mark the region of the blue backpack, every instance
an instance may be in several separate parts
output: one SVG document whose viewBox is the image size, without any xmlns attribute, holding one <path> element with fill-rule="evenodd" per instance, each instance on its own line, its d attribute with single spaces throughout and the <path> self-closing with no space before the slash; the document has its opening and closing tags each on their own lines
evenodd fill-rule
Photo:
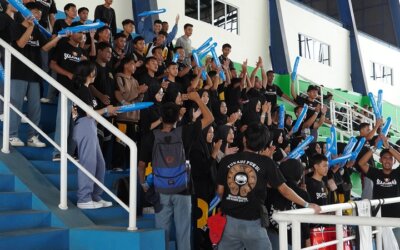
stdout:
<svg viewBox="0 0 400 250">
<path fill-rule="evenodd" d="M 163 132 L 159 129 L 153 130 L 154 138 L 154 144 L 152 154 L 152 166 L 154 177 L 154 183 L 155 191 L 165 194 L 176 194 L 181 192 L 188 188 L 188 185 L 190 177 L 190 170 L 186 163 L 185 151 L 182 139 L 182 127 L 179 127 L 169 132 Z"/>
</svg>

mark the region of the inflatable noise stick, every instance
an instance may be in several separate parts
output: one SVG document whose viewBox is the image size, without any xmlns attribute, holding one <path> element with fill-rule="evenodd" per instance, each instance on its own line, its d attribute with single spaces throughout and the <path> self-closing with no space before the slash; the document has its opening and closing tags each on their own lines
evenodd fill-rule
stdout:
<svg viewBox="0 0 400 250">
<path fill-rule="evenodd" d="M 308 108 L 307 104 L 304 104 L 303 109 L 298 118 L 295 124 L 292 129 L 293 133 L 296 133 L 300 127 L 300 126 L 304 119 L 307 113 L 308 109 Z"/>
<path fill-rule="evenodd" d="M 34 18 L 33 15 L 30 10 L 25 7 L 22 1 L 16 0 L 7 0 L 9 3 L 10 4 L 22 14 L 26 19 L 31 18 L 33 18 L 33 21 L 36 26 L 38 26 L 38 27 L 41 32 L 46 38 L 50 38 L 52 36 L 44 27 L 39 24 L 39 21 Z"/>
<path fill-rule="evenodd" d="M 158 14 L 164 13 L 167 11 L 165 10 L 167 9 L 163 8 L 158 10 L 145 11 L 138 14 L 138 17 L 142 17 Z"/>
<path fill-rule="evenodd" d="M 358 155 L 361 151 L 366 141 L 365 137 L 362 137 L 358 142 L 358 144 L 354 151 L 353 150 L 352 156 L 350 160 L 353 161 L 355 161 Z"/>
<path fill-rule="evenodd" d="M 209 215 L 215 207 L 219 204 L 221 200 L 219 196 L 217 194 L 211 201 L 209 207 L 209 211 L 208 209 Z"/>
<path fill-rule="evenodd" d="M 69 27 L 65 28 L 58 32 L 59 35 L 65 35 L 68 33 L 74 33 L 85 32 L 101 28 L 105 26 L 105 23 L 99 21 L 94 23 L 81 25 L 72 27 Z"/>
<path fill-rule="evenodd" d="M 337 137 L 336 128 L 333 126 L 332 125 L 330 129 L 331 135 L 331 147 L 328 149 L 331 151 L 332 155 L 337 155 Z"/>
<path fill-rule="evenodd" d="M 374 113 L 377 120 L 378 119 L 382 118 L 382 114 L 381 114 L 376 101 L 372 93 L 370 91 L 368 94 Z"/>
<path fill-rule="evenodd" d="M 1 63 L 0 64 L 0 80 L 2 80 L 3 81 L 5 77 L 5 72 L 3 67 Z"/>
<path fill-rule="evenodd" d="M 332 160 L 329 160 L 328 163 L 330 168 L 338 164 L 345 164 L 348 160 L 352 158 L 352 154 L 350 153 L 351 154 L 344 155 L 340 157 L 336 158 Z"/>
<path fill-rule="evenodd" d="M 391 117 L 388 117 L 383 127 L 382 126 L 382 130 L 381 133 L 385 136 L 387 136 L 391 125 L 392 121 Z M 380 149 L 383 145 L 383 143 L 382 139 L 379 139 L 379 140 L 376 147 L 378 148 L 376 149 Z"/>
<path fill-rule="evenodd" d="M 357 142 L 357 139 L 355 137 L 351 137 L 349 140 L 349 141 L 345 148 L 344 147 L 343 155 L 346 155 L 352 152 Z M 342 163 L 341 166 L 341 168 L 345 166 L 343 165 L 346 163 Z"/>
<path fill-rule="evenodd" d="M 378 93 L 377 105 L 380 113 L 381 115 L 382 117 L 383 115 L 383 100 L 382 98 L 383 94 L 383 90 L 379 90 Z"/>
<path fill-rule="evenodd" d="M 291 76 L 292 81 L 294 81 L 296 79 L 298 67 L 300 59 L 300 58 L 298 55 L 295 60 L 294 66 L 293 69 Z"/>
<path fill-rule="evenodd" d="M 179 58 L 179 53 L 175 53 L 173 57 L 172 62 L 177 63 L 177 62 Z"/>
<path fill-rule="evenodd" d="M 212 40 L 212 37 L 211 37 L 205 41 L 200 47 L 198 47 L 197 51 L 200 52 L 204 50 L 204 49 L 208 47 Z"/>
<path fill-rule="evenodd" d="M 192 53 L 194 59 L 198 67 L 202 67 L 203 66 L 200 60 L 196 50 L 193 50 Z M 205 70 L 202 70 L 202 79 L 205 80 L 207 79 L 207 74 Z"/>
<path fill-rule="evenodd" d="M 279 115 L 278 128 L 280 129 L 284 129 L 285 111 L 285 107 L 282 103 L 279 107 Z"/>
<path fill-rule="evenodd" d="M 300 151 L 305 149 L 308 145 L 309 144 L 314 140 L 314 138 L 313 136 L 309 136 L 304 140 L 293 150 L 288 154 L 287 158 L 290 159 L 294 159 L 294 157 L 296 157 Z"/>
<path fill-rule="evenodd" d="M 210 49 L 210 51 L 214 59 L 214 63 L 215 62 L 217 67 L 220 68 L 222 68 L 220 61 L 216 53 L 215 48 L 216 47 L 214 47 Z M 221 79 L 224 81 L 226 80 L 225 74 L 223 70 L 222 69 L 219 73 Z"/>
<path fill-rule="evenodd" d="M 331 157 L 331 155 L 332 153 L 330 149 L 332 146 L 332 142 L 331 138 L 328 137 L 326 140 L 326 151 L 325 155 L 329 160 Z"/>
</svg>

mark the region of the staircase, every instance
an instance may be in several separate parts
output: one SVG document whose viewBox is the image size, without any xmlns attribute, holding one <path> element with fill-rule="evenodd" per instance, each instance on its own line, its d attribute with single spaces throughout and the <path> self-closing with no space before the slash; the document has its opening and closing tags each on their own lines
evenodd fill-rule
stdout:
<svg viewBox="0 0 400 250">
<path fill-rule="evenodd" d="M 133 232 L 127 231 L 128 223 L 128 213 L 116 203 L 111 207 L 92 210 L 81 210 L 76 207 L 77 175 L 77 167 L 68 162 L 68 210 L 59 210 L 60 163 L 52 161 L 52 147 L 41 148 L 19 147 L 11 149 L 11 154 L 0 153 L 0 250 L 7 250 L 43 250 L 52 249 L 57 250 L 70 249 L 74 250 L 123 249 L 152 249 L 156 250 L 165 248 L 164 237 L 164 230 L 155 229 L 154 215 L 146 215 L 137 219 L 137 226 L 140 230 Z M 42 115 L 40 127 L 50 136 L 55 128 L 56 105 L 48 104 L 42 104 Z M 115 191 L 115 183 L 119 178 L 129 175 L 129 171 L 121 172 L 106 171 L 105 184 L 110 190 Z M 22 123 L 19 136 L 25 142 L 28 125 Z M 103 199 L 113 201 L 105 193 Z M 176 242 L 171 242 L 172 250 Z"/>
<path fill-rule="evenodd" d="M 50 211 L 46 209 L 39 209 L 35 207 L 32 192 L 26 191 L 18 191 L 16 188 L 16 177 L 8 171 L 3 165 L 0 169 L 0 249 L 6 250 L 21 249 L 34 249 L 47 250 L 56 249 L 65 250 L 69 249 L 69 230 L 64 227 L 57 226 Z"/>
</svg>

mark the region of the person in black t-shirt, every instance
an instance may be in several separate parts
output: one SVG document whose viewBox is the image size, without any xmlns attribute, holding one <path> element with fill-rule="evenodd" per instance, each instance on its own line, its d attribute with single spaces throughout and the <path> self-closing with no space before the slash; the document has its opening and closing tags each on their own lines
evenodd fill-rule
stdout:
<svg viewBox="0 0 400 250">
<path fill-rule="evenodd" d="M 57 81 L 70 91 L 73 92 L 75 91 L 74 85 L 71 82 L 74 73 L 77 65 L 81 60 L 87 60 L 83 55 L 83 51 L 79 46 L 83 39 L 83 33 L 74 33 L 68 38 L 64 38 L 60 41 L 55 49 L 55 53 L 52 58 L 50 62 L 50 67 L 53 71 L 57 73 Z M 56 126 L 56 130 L 54 139 L 57 144 L 61 143 L 60 142 L 61 102 L 61 98 L 59 98 L 58 103 Z M 76 146 L 72 139 L 71 134 L 68 138 L 68 154 L 74 154 Z M 56 150 L 53 154 L 53 161 L 60 161 L 60 153 Z M 68 100 L 67 109 L 67 113 L 71 114 L 72 101 Z M 70 123 L 70 117 L 68 117 L 67 121 L 67 125 L 71 130 L 73 127 L 73 123 Z M 78 25 L 77 23 L 72 25 Z"/>
<path fill-rule="evenodd" d="M 126 55 L 125 51 L 127 40 L 126 36 L 122 33 L 119 33 L 114 36 L 114 45 L 112 51 L 112 58 L 110 64 L 112 65 L 110 65 L 113 70 L 114 73 L 116 69 L 117 69 L 122 59 L 126 57 L 127 53 Z"/>
<path fill-rule="evenodd" d="M 222 53 L 219 57 L 220 63 L 223 64 L 227 61 L 229 61 L 229 69 L 231 72 L 232 77 L 236 78 L 237 77 L 237 73 L 233 63 L 228 57 L 231 52 L 231 50 L 232 48 L 230 44 L 226 43 L 227 44 L 223 44 L 222 49 Z"/>
<path fill-rule="evenodd" d="M 78 11 L 79 21 L 73 22 L 73 24 L 77 23 L 80 25 L 84 25 L 86 24 L 88 20 L 89 10 L 87 7 L 82 7 L 78 9 Z M 83 48 L 83 49 L 88 50 L 89 50 L 90 47 L 92 42 L 92 39 L 90 35 L 90 32 L 86 32 L 88 33 L 85 33 L 85 42 Z"/>
<path fill-rule="evenodd" d="M 291 98 L 282 91 L 278 85 L 273 84 L 274 76 L 274 72 L 271 70 L 267 71 L 265 76 L 265 72 L 263 68 L 262 67 L 262 63 L 261 66 L 262 72 L 264 95 L 265 93 L 266 101 L 271 102 L 272 106 L 273 107 L 277 105 L 277 96 L 283 97 L 285 99 L 291 102 Z M 266 83 L 264 83 L 265 81 L 265 77 L 266 79 Z"/>
<path fill-rule="evenodd" d="M 28 117 L 35 125 L 39 126 L 41 113 L 40 98 L 40 84 L 41 78 L 30 68 L 23 63 L 18 59 L 13 57 L 11 62 L 12 66 L 11 77 L 11 102 L 17 109 L 22 110 L 25 95 L 28 100 Z M 12 46 L 39 67 L 42 65 L 41 50 L 46 51 L 55 46 L 59 39 L 59 37 L 48 43 L 47 39 L 42 35 L 39 29 L 33 24 L 32 20 L 25 20 L 20 24 L 16 24 L 14 32 L 16 39 L 11 42 Z M 20 116 L 13 112 L 10 113 L 10 144 L 13 146 L 24 146 L 24 143 L 18 138 L 18 131 L 21 120 Z M 28 146 L 37 147 L 45 147 L 46 145 L 38 139 L 38 133 L 31 127 L 28 128 Z M 40 20 L 41 14 L 40 4 L 32 2 L 25 5 L 32 13 L 37 20 Z"/>
<path fill-rule="evenodd" d="M 120 33 L 123 34 L 126 38 L 126 44 L 124 50 L 125 54 L 128 56 L 132 56 L 133 50 L 133 40 L 132 33 L 136 32 L 135 31 L 135 24 L 133 20 L 129 19 L 126 19 L 122 21 L 123 31 Z"/>
<path fill-rule="evenodd" d="M 98 102 L 98 106 L 97 109 L 103 108 L 111 104 L 112 105 L 116 104 L 115 94 L 115 82 L 112 70 L 107 64 L 110 62 L 112 55 L 112 49 L 110 44 L 106 42 L 101 42 L 97 44 L 97 55 L 96 60 L 97 76 L 94 82 L 90 87 L 91 92 Z M 108 155 L 107 150 L 111 148 L 113 138 L 112 134 L 99 123 L 98 125 L 99 139 L 102 150 L 104 155 Z M 107 169 L 111 167 L 110 165 L 111 159 L 106 158 Z M 112 117 L 107 118 L 111 123 Z"/>
<path fill-rule="evenodd" d="M 323 178 L 327 176 L 328 172 L 328 160 L 325 155 L 320 154 L 316 154 L 312 156 L 311 165 L 314 169 L 313 174 L 311 178 L 306 178 L 306 185 L 307 191 L 310 197 L 311 202 L 315 203 L 321 206 L 328 205 L 328 191 L 326 186 L 323 180 Z"/>
<path fill-rule="evenodd" d="M 295 90 L 295 86 L 294 82 L 291 82 L 291 93 L 294 100 L 297 104 L 302 106 L 305 104 L 307 104 L 309 108 L 307 113 L 307 117 L 308 116 L 312 115 L 312 111 L 315 111 L 315 108 L 320 104 L 317 100 L 319 89 L 317 86 L 313 85 L 309 85 L 307 89 L 307 97 L 305 97 L 298 95 L 297 94 Z"/>
<path fill-rule="evenodd" d="M 111 6 L 113 2 L 113 0 L 105 0 L 103 5 L 98 5 L 95 10 L 94 19 L 95 20 L 99 19 L 100 20 L 104 22 L 110 27 L 112 35 L 116 35 L 117 31 L 116 19 L 116 15 L 114 10 Z"/>
<path fill-rule="evenodd" d="M 160 202 L 162 206 L 161 210 L 155 213 L 156 228 L 163 228 L 166 232 L 166 243 L 169 243 L 170 227 L 172 220 L 175 220 L 177 247 L 179 249 L 191 249 L 191 239 L 190 235 L 191 229 L 191 189 L 186 189 L 178 194 L 170 194 L 160 193 Z M 194 142 L 198 140 L 201 135 L 201 131 L 212 123 L 214 119 L 212 113 L 202 101 L 197 92 L 192 92 L 188 94 L 188 99 L 194 101 L 199 107 L 203 115 L 202 119 L 192 123 L 182 126 L 182 141 L 186 159 L 189 159 L 189 151 Z M 154 134 L 150 133 L 147 139 L 143 141 L 141 148 L 140 159 L 138 167 L 139 180 L 145 192 L 149 191 L 145 179 L 145 168 L 152 158 L 154 139 Z M 180 107 L 173 103 L 166 103 L 161 107 L 162 123 L 161 133 L 167 133 L 173 130 L 179 118 L 179 113 Z"/>
<path fill-rule="evenodd" d="M 134 38 L 132 42 L 133 50 L 132 55 L 135 61 L 136 61 L 136 65 L 137 69 L 134 76 L 137 80 L 146 70 L 145 63 L 146 59 L 145 50 L 145 41 L 143 37 L 139 36 L 138 36 Z"/>
<path fill-rule="evenodd" d="M 373 150 L 369 149 L 367 153 L 359 160 L 358 164 L 364 174 L 373 181 L 373 199 L 378 199 L 400 197 L 400 168 L 392 169 L 396 159 L 400 163 L 400 153 L 389 144 L 387 137 L 380 135 L 379 139 L 383 140 L 384 149 L 380 153 L 380 157 L 379 161 L 382 165 L 382 169 L 378 169 L 370 166 L 368 162 L 373 155 Z M 395 204 L 382 205 L 381 212 L 382 217 L 391 217 L 400 218 L 400 203 L 393 203 Z M 400 244 L 400 227 L 392 229 L 395 235 L 398 243 Z"/>
<path fill-rule="evenodd" d="M 59 19 L 55 21 L 53 29 L 53 37 L 57 36 L 58 32 L 63 29 L 67 27 L 70 27 L 73 22 L 73 21 L 77 16 L 77 12 L 76 5 L 72 3 L 69 3 L 64 6 L 64 10 L 66 17 L 65 19 Z"/>
<path fill-rule="evenodd" d="M 141 74 L 138 79 L 140 85 L 145 84 L 148 86 L 155 85 L 160 85 L 160 83 L 158 79 L 157 79 L 155 75 L 158 69 L 158 63 L 156 58 L 152 57 L 147 57 L 144 64 L 145 65 L 146 71 Z"/>
<path fill-rule="evenodd" d="M 218 246 L 221 249 L 239 249 L 243 248 L 260 249 L 272 249 L 266 230 L 261 227 L 260 216 L 261 205 L 265 202 L 267 184 L 273 188 L 275 188 L 287 199 L 303 207 L 311 207 L 318 212 L 321 210 L 317 204 L 309 204 L 285 184 L 285 180 L 275 163 L 270 157 L 269 149 L 264 150 L 269 140 L 269 132 L 266 126 L 256 123 L 249 125 L 245 132 L 243 142 L 245 147 L 243 152 L 238 153 L 224 157 L 219 165 L 217 180 L 217 191 L 221 198 L 221 211 L 226 214 L 227 222 L 221 240 Z"/>
<path fill-rule="evenodd" d="M 75 118 L 75 124 L 73 132 L 73 138 L 78 146 L 78 152 L 80 159 L 80 164 L 90 173 L 101 182 L 104 183 L 105 167 L 105 163 L 99 144 L 97 137 L 97 132 L 96 121 L 83 110 L 77 106 L 77 115 Z M 103 200 L 100 195 L 102 194 L 103 190 L 81 171 L 78 171 L 78 176 L 77 207 L 83 209 L 93 209 L 112 206 L 112 202 Z M 89 86 L 93 82 L 96 77 L 96 66 L 92 63 L 88 61 L 82 61 L 77 65 L 74 76 L 73 81 L 77 88 L 76 95 L 84 102 L 95 109 L 98 103 L 91 93 Z M 111 105 L 109 105 L 103 109 L 97 110 L 98 114 L 107 116 L 110 115 L 116 115 L 118 108 Z"/>
<path fill-rule="evenodd" d="M 36 4 L 37 3 L 41 5 L 42 13 L 42 17 L 39 22 L 43 27 L 49 30 L 51 30 L 53 27 L 56 20 L 55 15 L 56 13 L 57 15 L 57 10 L 55 2 L 55 0 L 36 0 Z"/>
</svg>

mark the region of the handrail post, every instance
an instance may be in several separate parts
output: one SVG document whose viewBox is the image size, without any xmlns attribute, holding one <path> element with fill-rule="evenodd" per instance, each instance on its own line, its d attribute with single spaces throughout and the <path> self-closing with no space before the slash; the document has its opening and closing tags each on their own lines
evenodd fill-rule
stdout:
<svg viewBox="0 0 400 250">
<path fill-rule="evenodd" d="M 288 248 L 288 244 L 287 229 L 288 223 L 286 222 L 279 222 L 279 249 L 282 250 L 287 250 Z"/>
<path fill-rule="evenodd" d="M 136 143 L 132 142 L 130 146 L 130 170 L 129 201 L 129 223 L 128 230 L 131 231 L 137 230 L 136 220 L 137 218 L 136 208 L 137 204 L 137 152 L 137 148 Z"/>
<path fill-rule="evenodd" d="M 10 153 L 9 147 L 10 147 L 9 143 L 10 121 L 10 98 L 11 92 L 10 94 L 11 88 L 11 53 L 9 50 L 5 49 L 5 63 L 4 68 L 5 72 L 4 77 L 4 103 L 3 116 L 4 114 L 3 121 L 3 143 L 2 152 L 7 154 Z"/>
<path fill-rule="evenodd" d="M 294 220 L 293 222 L 292 220 L 292 249 L 301 249 L 301 225 L 299 221 L 298 220 Z"/>
<path fill-rule="evenodd" d="M 382 228 L 381 226 L 377 226 L 376 229 L 377 229 L 376 240 L 376 249 L 378 250 L 382 250 L 383 248 L 382 232 Z M 381 208 L 380 208 L 376 216 L 377 217 L 381 217 Z"/>
<path fill-rule="evenodd" d="M 60 161 L 61 159 L 60 166 L 60 201 L 59 208 L 63 210 L 68 210 L 67 201 L 67 181 L 68 177 L 67 172 L 67 153 L 68 127 L 68 120 L 71 114 L 68 114 L 68 109 L 67 107 L 68 103 L 67 98 L 61 91 L 60 93 L 61 103 L 61 107 L 60 111 L 61 111 L 60 117 L 61 121 L 60 123 L 61 127 L 60 132 L 61 134 L 60 139 L 61 143 L 60 148 Z"/>
<path fill-rule="evenodd" d="M 343 250 L 343 225 L 339 224 L 336 224 L 336 239 L 338 240 L 336 248 L 338 250 Z M 342 209 L 338 209 L 335 214 L 338 216 L 342 216 Z"/>
</svg>

